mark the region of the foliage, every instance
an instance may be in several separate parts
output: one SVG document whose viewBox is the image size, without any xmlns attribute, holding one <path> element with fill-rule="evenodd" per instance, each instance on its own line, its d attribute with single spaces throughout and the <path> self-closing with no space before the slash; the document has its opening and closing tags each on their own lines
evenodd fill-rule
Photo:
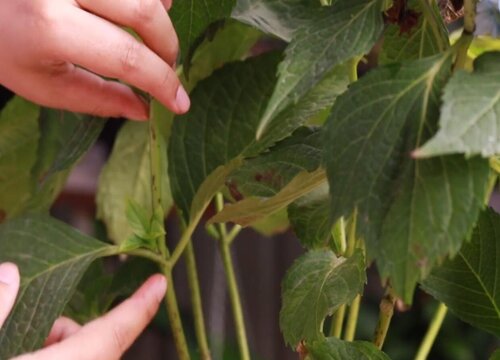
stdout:
<svg viewBox="0 0 500 360">
<path fill-rule="evenodd" d="M 166 307 L 180 360 L 190 359 L 176 300 L 172 272 L 182 254 L 186 256 L 197 339 L 202 359 L 210 359 L 192 243 L 194 231 L 213 202 L 217 211 L 206 223 L 206 230 L 218 242 L 227 277 L 240 355 L 243 360 L 250 359 L 243 314 L 229 248 L 243 226 L 255 226 L 271 233 L 290 225 L 306 251 L 289 269 L 283 280 L 280 325 L 286 343 L 306 359 L 389 359 L 381 349 L 398 299 L 411 306 L 417 284 L 448 307 L 453 314 L 478 328 L 500 335 L 499 298 L 498 292 L 500 216 L 486 206 L 497 178 L 500 134 L 500 40 L 490 37 L 473 38 L 475 0 L 465 0 L 465 32 L 452 42 L 436 2 L 424 0 L 237 0 L 175 1 L 170 15 L 179 35 L 182 59 L 176 70 L 191 95 L 191 112 L 175 117 L 154 100 L 149 123 L 126 122 L 118 133 L 111 156 L 101 174 L 97 196 L 98 218 L 104 222 L 112 245 L 84 235 L 47 215 L 72 168 L 97 139 L 105 120 L 42 108 L 16 97 L 0 112 L 0 261 L 14 261 L 21 267 L 22 287 L 17 303 L 0 334 L 0 358 L 8 358 L 40 347 L 54 320 L 63 312 L 84 321 L 104 313 L 118 296 L 125 295 L 156 266 L 170 279 Z M 355 341 L 360 303 L 367 277 L 366 268 L 373 262 L 379 270 L 385 290 L 373 343 Z M 179 240 L 166 233 L 163 220 L 176 207 L 184 226 Z M 134 256 L 114 274 L 104 272 L 100 258 L 118 255 Z M 435 319 L 420 349 L 419 356 L 432 346 L 440 322 Z M 368 54 L 379 61 L 358 79 L 358 66 Z"/>
</svg>

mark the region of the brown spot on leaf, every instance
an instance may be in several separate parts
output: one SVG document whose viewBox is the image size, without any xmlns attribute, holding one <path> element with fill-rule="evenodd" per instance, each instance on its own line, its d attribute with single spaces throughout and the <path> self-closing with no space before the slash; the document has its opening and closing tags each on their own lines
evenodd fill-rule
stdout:
<svg viewBox="0 0 500 360">
<path fill-rule="evenodd" d="M 308 351 L 304 342 L 305 341 L 300 341 L 296 348 L 296 352 L 299 354 L 299 358 L 300 360 L 304 360 L 307 358 L 308 352 Z"/>
<path fill-rule="evenodd" d="M 229 180 L 226 183 L 226 185 L 231 195 L 235 201 L 240 201 L 244 198 L 242 194 L 238 190 L 236 182 Z"/>
<path fill-rule="evenodd" d="M 0 210 L 0 223 L 3 223 L 7 217 L 7 214 L 5 210 L 1 209 Z"/>
<path fill-rule="evenodd" d="M 405 33 L 410 34 L 413 29 L 417 26 L 421 14 L 413 10 L 407 8 L 405 0 L 397 0 L 393 2 L 393 6 L 386 11 L 385 15 L 385 19 L 386 23 L 398 25 L 400 35 L 405 34 Z"/>
</svg>

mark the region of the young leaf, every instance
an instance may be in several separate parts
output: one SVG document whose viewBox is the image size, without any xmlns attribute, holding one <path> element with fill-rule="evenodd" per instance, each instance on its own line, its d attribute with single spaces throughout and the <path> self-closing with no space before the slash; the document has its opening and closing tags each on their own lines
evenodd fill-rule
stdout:
<svg viewBox="0 0 500 360">
<path fill-rule="evenodd" d="M 0 224 L 6 219 L 19 215 L 24 209 L 34 190 L 34 182 L 30 174 L 32 168 L 35 164 L 36 160 L 39 134 L 38 124 L 39 108 L 35 105 L 19 97 L 14 97 L 0 113 Z"/>
<path fill-rule="evenodd" d="M 390 65 L 375 70 L 357 82 L 337 100 L 327 125 L 325 141 L 325 158 L 331 193 L 332 220 L 336 221 L 341 216 L 348 216 L 357 208 L 359 229 L 365 238 L 369 255 L 374 256 L 384 277 L 390 276 L 392 285 L 399 296 L 410 303 L 416 281 L 425 277 L 436 263 L 445 256 L 458 251 L 464 238 L 470 232 L 485 198 L 489 173 L 487 162 L 477 158 L 467 160 L 460 156 L 444 157 L 424 161 L 411 159 L 408 153 L 434 133 L 439 112 L 439 94 L 450 73 L 450 54 L 443 54 L 401 65 Z"/>
<path fill-rule="evenodd" d="M 479 328 L 500 336 L 500 268 L 498 260 L 500 256 L 500 216 L 491 209 L 487 209 L 482 212 L 474 231 L 470 242 L 465 242 L 459 253 L 452 259 L 448 260 L 434 270 L 431 274 L 422 284 L 423 289 L 448 306 L 451 311 L 461 319 Z"/>
<path fill-rule="evenodd" d="M 273 118 L 290 104 L 295 103 L 319 83 L 335 66 L 343 63 L 356 56 L 362 55 L 369 51 L 378 39 L 383 29 L 383 21 L 381 12 L 382 0 L 337 0 L 334 5 L 319 12 L 309 23 L 294 34 L 293 39 L 286 51 L 286 58 L 279 66 L 279 80 L 260 123 L 256 136 L 260 138 Z"/>
<path fill-rule="evenodd" d="M 340 305 L 348 303 L 353 300 L 356 295 L 362 292 L 366 280 L 365 267 L 365 260 L 362 252 L 358 250 L 348 259 L 336 257 L 334 253 L 328 250 L 313 250 L 300 257 L 288 271 L 284 279 L 282 287 L 282 308 L 280 312 L 280 324 L 286 343 L 294 347 L 302 340 L 309 341 L 318 340 L 323 338 L 322 330 L 324 319 L 335 311 Z"/>
<path fill-rule="evenodd" d="M 33 351 L 41 346 L 45 340 L 53 323 L 62 312 L 75 289 L 78 282 L 92 261 L 98 257 L 111 254 L 114 249 L 106 244 L 83 235 L 66 225 L 47 216 L 30 216 L 9 221 L 0 226 L 0 262 L 10 261 L 15 263 L 19 266 L 22 280 L 18 298 L 13 310 L 0 332 L 0 358 L 9 359 L 17 355 Z"/>
<path fill-rule="evenodd" d="M 462 153 L 468 156 L 479 154 L 486 157 L 500 153 L 500 52 L 493 52 L 482 55 L 474 61 L 474 73 L 460 71 L 455 74 L 445 88 L 444 95 L 444 102 L 441 114 L 439 132 L 421 148 L 415 151 L 416 157 L 424 157 L 455 153 Z"/>
<path fill-rule="evenodd" d="M 321 248 L 325 246 L 330 238 L 332 226 L 330 220 L 330 201 L 328 183 L 324 184 L 307 195 L 297 200 L 288 207 L 288 217 L 292 227 L 301 244 L 308 249 Z"/>
<path fill-rule="evenodd" d="M 383 352 L 378 349 L 373 343 L 362 341 L 347 342 L 334 337 L 329 337 L 318 341 L 314 341 L 311 345 L 307 346 L 311 360 L 390 360 L 390 358 Z"/>
<path fill-rule="evenodd" d="M 449 47 L 448 32 L 440 14 L 438 6 L 436 2 L 432 2 L 432 5 L 425 3 L 430 17 L 432 17 L 434 24 L 432 24 L 422 10 L 422 1 L 418 0 L 410 0 L 407 4 L 399 24 L 392 24 L 388 25 L 384 32 L 384 42 L 382 46 L 379 58 L 379 63 L 384 64 L 419 59 L 437 54 L 445 50 Z M 416 21 L 414 25 L 412 21 Z"/>
<path fill-rule="evenodd" d="M 180 1 L 174 1 L 172 7 L 169 12 L 170 17 L 178 35 L 181 53 L 184 57 L 188 53 L 191 47 L 197 39 L 210 24 L 222 19 L 229 17 L 236 1 L 234 0 L 208 0 L 204 1 L 192 0 L 182 0 Z"/>
<path fill-rule="evenodd" d="M 177 205 L 181 209 L 186 220 L 190 219 L 190 214 L 199 210 L 192 206 L 198 192 L 200 200 L 195 203 L 203 205 L 206 199 L 210 199 L 223 184 L 229 172 L 224 166 L 245 155 L 248 147 L 255 141 L 255 132 L 260 116 L 274 84 L 276 67 L 279 60 L 279 54 L 273 53 L 228 65 L 217 71 L 209 78 L 199 83 L 191 95 L 192 107 L 188 114 L 177 117 L 174 123 L 168 154 L 169 158 L 169 171 L 173 196 Z M 206 193 L 201 194 L 201 186 L 218 167 L 218 177 L 211 179 L 211 186 L 205 186 Z"/>
<path fill-rule="evenodd" d="M 261 219 L 271 215 L 285 208 L 291 203 L 302 196 L 312 191 L 326 182 L 326 177 L 324 169 L 320 168 L 312 172 L 304 171 L 300 173 L 274 196 L 270 198 L 254 197 L 247 198 L 235 204 L 226 205 L 223 210 L 210 219 L 208 223 L 227 222 L 234 222 L 242 226 L 248 226 Z"/>
<path fill-rule="evenodd" d="M 149 131 L 147 123 L 131 122 L 126 122 L 119 132 L 110 158 L 101 173 L 97 196 L 98 218 L 104 221 L 107 227 L 108 235 L 115 243 L 119 244 L 132 236 L 133 232 L 126 217 L 127 200 L 133 200 L 144 209 L 151 209 L 152 204 L 150 179 L 151 173 L 149 150 Z M 153 115 L 161 118 L 159 122 L 162 127 L 162 139 L 166 142 L 169 136 L 173 116 L 154 100 L 153 102 Z M 165 166 L 162 186 L 163 208 L 167 214 L 172 204 L 167 173 L 167 162 L 166 157 L 162 162 Z"/>
</svg>

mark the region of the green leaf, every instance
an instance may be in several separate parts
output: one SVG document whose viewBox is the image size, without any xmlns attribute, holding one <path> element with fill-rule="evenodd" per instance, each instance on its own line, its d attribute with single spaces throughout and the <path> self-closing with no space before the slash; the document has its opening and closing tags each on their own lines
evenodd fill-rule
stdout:
<svg viewBox="0 0 500 360">
<path fill-rule="evenodd" d="M 39 121 L 40 135 L 37 153 L 37 161 L 32 171 L 32 175 L 37 183 L 35 192 L 28 207 L 32 210 L 46 211 L 52 204 L 62 189 L 70 172 L 75 165 L 96 141 L 106 123 L 105 119 L 52 109 L 42 108 Z"/>
<path fill-rule="evenodd" d="M 288 217 L 292 227 L 301 244 L 308 249 L 321 248 L 326 246 L 331 236 L 331 231 L 332 225 L 330 221 L 330 201 L 328 183 L 324 184 L 307 195 L 297 200 L 288 207 Z"/>
<path fill-rule="evenodd" d="M 175 118 L 169 149 L 169 171 L 173 196 L 177 205 L 181 210 L 186 220 L 201 209 L 193 204 L 203 205 L 224 183 L 225 178 L 230 172 L 223 167 L 246 155 L 248 147 L 255 142 L 255 131 L 263 109 L 274 85 L 276 68 L 280 55 L 272 53 L 227 65 L 214 73 L 211 77 L 199 83 L 191 95 L 192 107 L 188 114 Z M 201 189 L 202 185 L 217 168 L 219 174 L 210 180 L 211 186 L 205 186 L 203 195 Z M 200 197 L 199 201 L 194 201 L 196 196 Z"/>
<path fill-rule="evenodd" d="M 373 343 L 362 341 L 347 342 L 334 337 L 330 337 L 318 341 L 314 341 L 308 348 L 311 360 L 389 360 L 390 358 L 376 347 Z"/>
<path fill-rule="evenodd" d="M 284 279 L 282 287 L 282 308 L 280 314 L 280 324 L 286 343 L 294 347 L 302 340 L 309 341 L 323 339 L 322 330 L 324 319 L 333 313 L 340 305 L 348 303 L 354 299 L 356 295 L 361 293 L 366 280 L 365 267 L 365 260 L 362 252 L 358 250 L 348 259 L 336 257 L 334 253 L 328 250 L 313 250 L 300 257 L 288 271 Z"/>
<path fill-rule="evenodd" d="M 462 153 L 468 156 L 479 154 L 485 157 L 500 154 L 500 52 L 492 52 L 482 55 L 474 61 L 474 73 L 468 73 L 464 71 L 457 72 L 452 78 L 445 88 L 439 129 L 438 133 L 421 148 L 415 151 L 415 156 L 424 157 L 455 153 Z"/>
<path fill-rule="evenodd" d="M 64 224 L 46 216 L 31 216 L 12 220 L 0 226 L 0 262 L 12 261 L 19 266 L 21 275 L 21 288 L 14 308 L 0 332 L 0 358 L 8 359 L 17 355 L 33 351 L 42 345 L 53 323 L 62 312 L 83 274 L 93 260 L 99 257 L 112 254 L 113 248 L 105 244 L 81 234 Z"/>
<path fill-rule="evenodd" d="M 292 39 L 294 33 L 300 28 L 307 25 L 312 17 L 323 11 L 319 1 L 315 2 L 306 0 L 238 0 L 237 4 L 232 13 L 232 17 L 240 21 L 250 25 L 264 32 L 278 37 L 288 42 Z"/>
<path fill-rule="evenodd" d="M 487 162 L 477 158 L 467 160 L 460 156 L 444 157 L 427 160 L 414 160 L 409 155 L 410 151 L 434 134 L 439 111 L 439 94 L 450 73 L 450 53 L 400 65 L 396 64 L 383 67 L 373 71 L 354 84 L 348 91 L 337 100 L 327 125 L 325 140 L 325 155 L 327 171 L 331 192 L 331 209 L 333 221 L 358 209 L 358 229 L 365 238 L 369 255 L 375 258 L 383 277 L 391 276 L 391 283 L 397 294 L 410 304 L 416 282 L 426 276 L 434 265 L 446 256 L 455 254 L 459 249 L 463 240 L 471 230 L 486 196 L 489 172 Z"/>
<path fill-rule="evenodd" d="M 285 208 L 295 200 L 319 187 L 326 182 L 326 177 L 324 169 L 320 168 L 312 172 L 304 171 L 300 173 L 274 196 L 269 198 L 257 197 L 249 197 L 235 204 L 228 204 L 224 209 L 209 220 L 208 223 L 229 222 L 234 222 L 242 226 L 247 226 L 252 224 Z"/>
<path fill-rule="evenodd" d="M 440 14 L 438 6 L 436 2 L 432 2 L 432 5 L 427 5 L 429 13 L 436 25 L 436 30 L 433 30 L 433 26 L 429 21 L 427 17 L 423 14 L 420 0 L 409 0 L 404 16 L 417 16 L 418 20 L 417 24 L 407 31 L 402 30 L 398 24 L 391 24 L 387 26 L 384 32 L 384 40 L 379 57 L 379 63 L 384 64 L 419 59 L 437 54 L 445 50 L 449 47 L 448 32 Z"/>
<path fill-rule="evenodd" d="M 490 356 L 489 360 L 500 360 L 500 349 L 498 349 Z"/>
<path fill-rule="evenodd" d="M 322 132 L 317 128 L 300 127 L 292 135 L 279 142 L 267 151 L 255 157 L 246 159 L 241 167 L 231 174 L 226 182 L 233 193 L 237 193 L 244 196 L 258 196 L 269 197 L 275 195 L 297 175 L 302 171 L 312 172 L 320 166 L 322 158 Z"/>
<path fill-rule="evenodd" d="M 336 66 L 345 62 L 352 58 L 367 53 L 373 46 L 378 39 L 383 29 L 383 21 L 381 11 L 382 5 L 381 0 L 337 0 L 332 7 L 328 7 L 319 12 L 310 22 L 295 33 L 292 41 L 286 51 L 286 58 L 279 66 L 279 80 L 260 123 L 256 137 L 260 138 L 272 119 L 289 105 L 295 103 L 326 77 Z"/>
<path fill-rule="evenodd" d="M 448 306 L 451 311 L 461 319 L 481 329 L 500 336 L 500 267 L 498 261 L 500 257 L 500 216 L 491 209 L 483 211 L 475 228 L 470 242 L 465 242 L 459 253 L 452 259 L 445 262 L 434 270 L 428 278 L 422 283 L 423 289 Z"/>
<path fill-rule="evenodd" d="M 14 97 L 0 113 L 0 223 L 6 219 L 14 217 L 22 213 L 34 190 L 34 182 L 30 174 L 32 168 L 35 164 L 36 160 L 39 134 L 38 124 L 39 108 L 35 105 L 19 97 Z"/>
<path fill-rule="evenodd" d="M 116 139 L 112 153 L 100 176 L 97 196 L 98 218 L 104 221 L 107 227 L 108 235 L 113 242 L 119 244 L 132 236 L 133 231 L 127 220 L 126 212 L 128 200 L 133 200 L 142 208 L 151 210 L 151 169 L 149 151 L 149 132 L 148 123 L 134 122 L 126 122 L 120 130 Z M 153 101 L 153 115 L 159 116 L 163 141 L 167 143 L 172 122 L 172 114 L 167 111 L 155 101 Z M 165 158 L 162 162 L 165 166 L 162 186 L 163 208 L 167 214 L 172 204 L 167 173 L 168 162 Z M 148 212 L 148 217 L 152 216 Z"/>
<path fill-rule="evenodd" d="M 215 70 L 220 68 L 226 63 L 243 59 L 248 55 L 251 49 L 262 35 L 260 31 L 232 20 L 230 20 L 225 23 L 224 27 L 217 32 L 213 39 L 204 41 L 197 49 L 193 56 L 189 70 L 189 80 L 183 79 L 184 86 L 189 92 L 193 89 L 197 83 L 211 75 Z"/>
<path fill-rule="evenodd" d="M 140 205 L 134 200 L 130 200 L 127 202 L 126 215 L 129 226 L 136 235 L 143 238 L 148 238 L 150 230 L 151 222 L 151 217 L 148 211 Z"/>
<path fill-rule="evenodd" d="M 169 12 L 169 15 L 176 30 L 179 40 L 181 53 L 184 57 L 198 38 L 210 24 L 222 19 L 229 17 L 235 4 L 235 0 L 208 0 L 204 1 L 192 0 L 182 0 L 174 2 Z"/>
</svg>

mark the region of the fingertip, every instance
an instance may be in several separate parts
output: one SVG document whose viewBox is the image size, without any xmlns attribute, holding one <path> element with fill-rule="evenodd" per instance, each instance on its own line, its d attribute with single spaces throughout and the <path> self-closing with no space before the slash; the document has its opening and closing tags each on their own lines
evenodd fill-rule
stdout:
<svg viewBox="0 0 500 360">
<path fill-rule="evenodd" d="M 10 262 L 7 262 L 0 264 L 0 283 L 2 283 L 10 287 L 13 286 L 18 286 L 20 281 L 20 277 L 18 267 L 14 264 Z"/>
<path fill-rule="evenodd" d="M 172 4 L 172 0 L 161 0 L 163 5 L 167 11 L 171 9 Z"/>
<path fill-rule="evenodd" d="M 159 304 L 163 299 L 166 293 L 167 287 L 167 281 L 165 277 L 161 274 L 156 274 L 149 278 L 147 282 L 152 296 L 156 299 Z"/>
<path fill-rule="evenodd" d="M 178 114 L 183 114 L 190 110 L 191 102 L 189 96 L 186 91 L 182 85 L 181 84 L 178 88 L 176 95 L 176 99 L 177 111 Z"/>
</svg>

